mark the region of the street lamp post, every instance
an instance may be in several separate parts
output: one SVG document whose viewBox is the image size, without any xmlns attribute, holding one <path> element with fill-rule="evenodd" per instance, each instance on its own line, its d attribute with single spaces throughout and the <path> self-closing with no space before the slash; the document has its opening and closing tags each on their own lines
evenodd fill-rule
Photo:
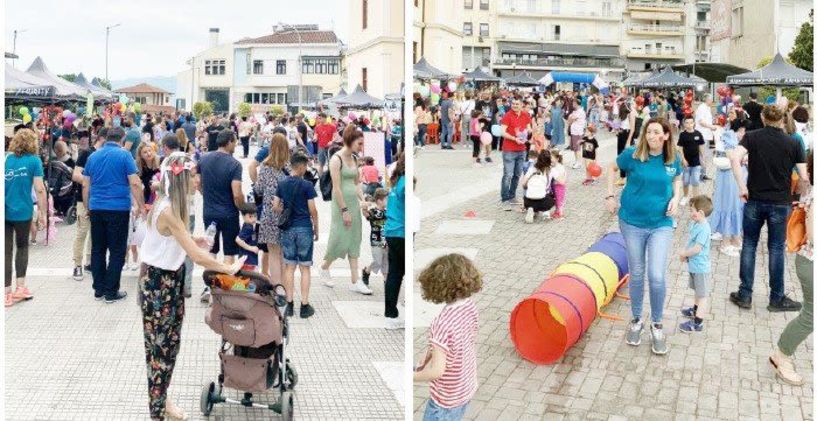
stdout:
<svg viewBox="0 0 817 421">
<path fill-rule="evenodd" d="M 13 51 L 12 53 L 15 57 L 15 58 L 12 59 L 13 67 L 16 67 L 16 44 L 17 37 L 18 33 L 22 33 L 27 31 L 27 29 L 22 29 L 24 30 L 14 30 L 13 33 Z"/>
<path fill-rule="evenodd" d="M 302 39 L 301 34 L 297 27 L 293 25 L 292 29 L 293 28 L 298 37 L 299 52 L 298 61 L 299 74 L 298 91 L 298 97 L 299 105 L 298 109 L 300 110 L 303 103 L 302 92 L 303 70 L 302 45 Z"/>
<path fill-rule="evenodd" d="M 105 54 L 105 78 L 109 83 L 108 68 L 108 52 L 109 38 L 110 30 L 121 25 L 121 23 L 119 23 L 114 25 L 108 26 L 106 28 Z"/>
</svg>

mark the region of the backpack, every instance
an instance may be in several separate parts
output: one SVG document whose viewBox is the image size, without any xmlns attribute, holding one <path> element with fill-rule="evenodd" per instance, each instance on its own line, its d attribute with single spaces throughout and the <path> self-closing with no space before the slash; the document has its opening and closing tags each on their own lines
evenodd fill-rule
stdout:
<svg viewBox="0 0 817 421">
<path fill-rule="evenodd" d="M 527 190 L 530 191 L 534 190 L 546 192 L 545 196 L 541 197 L 531 197 L 532 200 L 541 199 L 545 197 L 549 194 L 551 194 L 551 186 L 549 185 L 550 177 L 537 170 L 531 176 L 528 180 L 527 185 Z"/>
<path fill-rule="evenodd" d="M 332 184 L 331 171 L 327 168 L 320 176 L 319 184 L 321 195 L 324 201 L 328 201 L 332 200 Z M 331 160 L 340 149 L 340 148 L 333 151 L 330 148 L 329 152 L 329 156 L 327 159 L 327 166 L 328 168 Z M 358 158 L 353 154 L 352 156 L 356 163 Z M 343 167 L 343 162 L 341 158 L 341 172 Z"/>
</svg>

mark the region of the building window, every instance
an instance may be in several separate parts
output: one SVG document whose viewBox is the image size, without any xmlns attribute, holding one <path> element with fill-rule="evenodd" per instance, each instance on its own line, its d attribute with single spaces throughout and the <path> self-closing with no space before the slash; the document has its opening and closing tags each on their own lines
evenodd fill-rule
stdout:
<svg viewBox="0 0 817 421">
<path fill-rule="evenodd" d="M 559 41 L 561 38 L 561 26 L 559 25 L 554 25 L 554 40 Z"/>
<path fill-rule="evenodd" d="M 731 18 L 731 37 L 735 38 L 742 36 L 743 30 L 743 6 L 732 9 Z"/>
<path fill-rule="evenodd" d="M 489 35 L 489 24 L 487 23 L 480 23 L 480 36 L 484 37 L 488 37 Z"/>
<path fill-rule="evenodd" d="M 473 0 L 464 0 L 464 5 L 465 9 L 473 9 Z"/>
<path fill-rule="evenodd" d="M 560 6 L 560 0 L 552 0 L 552 14 L 556 14 L 556 15 L 560 14 L 561 7 Z"/>
<path fill-rule="evenodd" d="M 328 99 L 334 96 L 330 93 L 323 93 L 322 95 L 322 99 Z"/>
<path fill-rule="evenodd" d="M 473 33 L 472 22 L 464 22 L 463 25 L 463 31 L 464 35 L 469 36 L 473 35 Z"/>
<path fill-rule="evenodd" d="M 328 65 L 328 69 L 327 73 L 330 74 L 339 74 L 339 60 L 335 59 L 330 59 Z"/>
<path fill-rule="evenodd" d="M 261 103 L 261 98 L 260 93 L 254 93 L 253 96 L 253 103 Z"/>
<path fill-rule="evenodd" d="M 286 61 L 284 60 L 277 60 L 276 63 L 276 74 L 281 75 L 287 74 L 286 73 Z"/>
<path fill-rule="evenodd" d="M 363 90 L 368 92 L 367 86 L 368 78 L 367 68 L 362 68 L 362 86 Z"/>
<path fill-rule="evenodd" d="M 339 74 L 339 59 L 335 58 L 302 58 L 302 72 L 305 74 Z"/>
<path fill-rule="evenodd" d="M 205 60 L 205 75 L 224 75 L 226 70 L 225 60 Z"/>
<path fill-rule="evenodd" d="M 612 5 L 610 1 L 604 1 L 602 4 L 602 16 L 608 17 L 612 16 Z"/>
<path fill-rule="evenodd" d="M 489 10 L 489 0 L 480 0 L 480 10 Z"/>
<path fill-rule="evenodd" d="M 206 60 L 205 63 L 205 75 L 211 75 L 212 73 L 212 61 L 210 60 Z"/>
<path fill-rule="evenodd" d="M 277 96 L 278 102 L 276 103 L 281 104 L 286 104 L 287 100 L 287 95 L 283 93 L 278 93 Z"/>
<path fill-rule="evenodd" d="M 253 94 L 251 93 L 246 93 L 244 98 L 244 102 L 249 103 L 253 103 Z"/>
<path fill-rule="evenodd" d="M 261 93 L 261 103 L 265 104 L 269 104 L 270 103 L 269 98 L 269 94 L 267 93 Z"/>
<path fill-rule="evenodd" d="M 362 29 L 367 29 L 368 8 L 368 0 L 362 0 Z"/>
<path fill-rule="evenodd" d="M 263 61 L 261 60 L 254 60 L 253 63 L 253 74 L 259 75 L 263 74 Z"/>
</svg>

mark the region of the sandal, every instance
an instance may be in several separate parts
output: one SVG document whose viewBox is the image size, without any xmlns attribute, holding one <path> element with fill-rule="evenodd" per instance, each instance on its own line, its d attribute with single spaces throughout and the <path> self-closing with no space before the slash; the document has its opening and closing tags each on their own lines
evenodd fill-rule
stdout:
<svg viewBox="0 0 817 421">
<path fill-rule="evenodd" d="M 769 361 L 775 370 L 777 376 L 787 383 L 796 386 L 801 386 L 804 382 L 803 377 L 797 373 L 792 362 L 791 358 L 785 355 L 777 349 L 769 358 Z"/>
<path fill-rule="evenodd" d="M 179 421 L 185 421 L 189 419 L 188 414 L 183 411 L 170 401 L 168 400 L 165 405 L 165 415 L 167 419 Z"/>
</svg>

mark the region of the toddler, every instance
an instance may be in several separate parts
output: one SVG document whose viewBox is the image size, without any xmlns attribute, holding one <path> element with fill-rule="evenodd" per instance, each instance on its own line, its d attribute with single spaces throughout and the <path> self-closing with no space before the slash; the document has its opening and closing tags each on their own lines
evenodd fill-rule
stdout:
<svg viewBox="0 0 817 421">
<path fill-rule="evenodd" d="M 363 165 L 360 170 L 360 174 L 363 193 L 370 196 L 373 195 L 377 188 L 383 187 L 381 182 L 382 178 L 379 171 L 375 165 L 375 161 L 373 157 L 367 156 L 363 158 Z"/>
<path fill-rule="evenodd" d="M 481 141 L 480 136 L 483 131 L 483 122 L 481 119 L 482 111 L 474 109 L 471 113 L 471 119 L 469 125 L 469 132 L 470 138 L 473 144 L 473 149 L 472 156 L 475 164 L 481 164 L 480 154 L 484 148 Z"/>
<path fill-rule="evenodd" d="M 414 382 L 430 382 L 430 396 L 423 420 L 461 420 L 469 403 L 475 394 L 478 386 L 477 378 L 476 337 L 478 330 L 478 310 L 471 296 L 482 289 L 482 275 L 468 258 L 459 254 L 449 254 L 436 259 L 421 273 L 418 279 L 422 289 L 423 299 L 439 304 L 446 304 L 430 325 L 429 348 L 414 374 Z"/>
<path fill-rule="evenodd" d="M 386 221 L 386 203 L 389 192 L 382 188 L 380 188 L 375 191 L 373 198 L 373 203 L 363 203 L 363 214 L 370 223 L 370 243 L 372 255 L 372 262 L 369 266 L 362 269 L 362 280 L 365 285 L 369 286 L 369 278 L 372 273 L 380 272 L 385 279 L 388 273 L 388 255 L 387 246 L 383 232 Z"/>
<path fill-rule="evenodd" d="M 532 146 L 531 150 L 536 150 L 534 151 L 541 152 L 549 147 L 549 143 L 545 135 L 545 129 L 544 125 L 538 125 L 534 131 L 532 139 Z"/>
<path fill-rule="evenodd" d="M 710 264 L 711 230 L 707 218 L 711 214 L 713 207 L 712 201 L 706 195 L 700 195 L 690 199 L 690 214 L 693 222 L 689 232 L 689 239 L 686 249 L 680 253 L 680 261 L 688 263 L 689 279 L 689 287 L 694 290 L 695 296 L 693 307 L 685 308 L 681 310 L 682 315 L 692 319 L 680 324 L 679 330 L 686 333 L 703 332 L 703 318 L 706 314 L 709 292 L 711 288 L 711 281 L 709 280 Z"/>
<path fill-rule="evenodd" d="M 596 151 L 599 146 L 598 142 L 595 137 L 596 129 L 595 125 L 589 124 L 585 131 L 585 135 L 582 140 L 582 157 L 585 162 L 584 163 L 585 169 L 596 160 Z M 583 185 L 588 185 L 595 182 L 595 177 L 592 177 L 588 172 L 587 178 L 583 183 Z"/>
<path fill-rule="evenodd" d="M 534 167 L 540 154 L 537 150 L 531 149 L 528 153 L 528 159 L 523 165 L 522 169 L 523 174 L 527 174 L 530 168 Z"/>
<path fill-rule="evenodd" d="M 240 232 L 236 239 L 236 244 L 240 247 L 239 256 L 247 256 L 242 270 L 251 271 L 255 271 L 258 264 L 258 255 L 260 252 L 257 241 L 257 236 L 256 223 L 257 219 L 256 208 L 255 204 L 247 204 L 241 211 L 243 222 Z"/>
<path fill-rule="evenodd" d="M 131 215 L 129 219 L 128 242 L 128 247 L 130 250 L 130 262 L 126 264 L 126 268 L 132 271 L 138 271 L 140 263 L 139 256 L 139 248 L 144 240 L 146 233 L 145 219 L 141 218 L 135 218 Z"/>
<path fill-rule="evenodd" d="M 563 164 L 563 158 L 560 152 L 556 149 L 551 149 L 550 151 L 552 164 L 551 167 L 551 175 L 556 209 L 552 216 L 555 219 L 562 218 L 564 215 L 563 211 L 566 197 L 566 170 Z"/>
</svg>

